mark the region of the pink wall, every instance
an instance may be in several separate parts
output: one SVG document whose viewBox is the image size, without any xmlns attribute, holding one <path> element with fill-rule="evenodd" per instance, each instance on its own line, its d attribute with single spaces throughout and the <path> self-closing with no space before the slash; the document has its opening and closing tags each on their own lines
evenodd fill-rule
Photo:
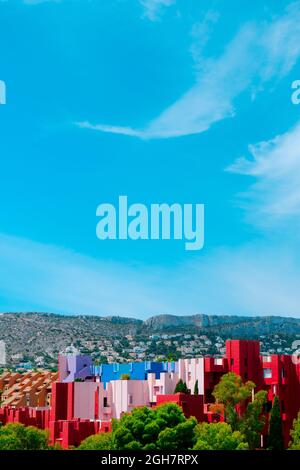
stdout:
<svg viewBox="0 0 300 470">
<path fill-rule="evenodd" d="M 115 380 L 117 381 L 112 381 L 107 385 L 108 395 L 108 401 L 111 407 L 112 417 L 116 418 L 120 418 L 123 413 L 130 411 L 133 407 L 141 406 L 150 405 L 149 399 L 149 395 L 148 382 L 144 380 Z"/>
<path fill-rule="evenodd" d="M 100 390 L 103 391 L 103 384 L 94 382 L 74 382 L 74 418 L 89 419 L 95 419 L 95 392 L 97 387 L 100 387 Z"/>
</svg>

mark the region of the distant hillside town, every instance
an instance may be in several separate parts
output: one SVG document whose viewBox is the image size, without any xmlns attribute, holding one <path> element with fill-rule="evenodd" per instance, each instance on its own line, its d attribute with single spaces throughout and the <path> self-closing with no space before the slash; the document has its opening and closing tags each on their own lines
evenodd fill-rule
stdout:
<svg viewBox="0 0 300 470">
<path fill-rule="evenodd" d="M 225 339 L 230 338 L 259 340 L 262 354 L 293 354 L 293 344 L 300 336 L 300 319 L 284 317 L 248 317 L 208 315 L 180 316 L 160 315 L 143 321 L 130 318 L 89 316 L 80 315 L 71 316 L 31 312 L 27 313 L 0 313 L 0 340 L 5 346 L 7 353 L 0 355 L 6 359 L 4 365 L 17 369 L 25 369 L 42 368 L 55 371 L 57 367 L 57 355 L 71 343 L 82 354 L 89 354 L 95 363 L 111 363 L 118 362 L 175 360 L 197 356 L 223 356 L 225 352 Z"/>
</svg>

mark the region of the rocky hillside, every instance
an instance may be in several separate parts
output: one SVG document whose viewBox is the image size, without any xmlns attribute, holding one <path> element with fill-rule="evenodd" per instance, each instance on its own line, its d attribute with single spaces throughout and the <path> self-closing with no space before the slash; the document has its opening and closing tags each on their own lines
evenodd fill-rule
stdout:
<svg viewBox="0 0 300 470">
<path fill-rule="evenodd" d="M 17 363 L 23 361 L 35 361 L 38 365 L 56 366 L 57 354 L 67 346 L 73 343 L 82 353 L 90 353 L 96 358 L 102 360 L 109 356 L 115 360 L 136 358 L 140 359 L 147 358 L 150 353 L 154 353 L 154 357 L 162 351 L 166 351 L 166 346 L 171 338 L 171 345 L 167 352 L 189 351 L 189 343 L 193 340 L 192 348 L 200 347 L 199 351 L 211 353 L 211 349 L 207 349 L 205 341 L 209 341 L 213 344 L 220 343 L 220 351 L 222 351 L 222 340 L 229 338 L 267 339 L 275 337 L 274 342 L 278 344 L 277 338 L 279 334 L 288 347 L 300 332 L 300 319 L 274 316 L 264 317 L 249 317 L 206 315 L 180 316 L 166 315 L 155 316 L 143 321 L 130 318 L 89 316 L 82 315 L 74 316 L 66 316 L 57 314 L 24 312 L 25 313 L 6 313 L 0 314 L 0 339 L 5 341 L 9 363 Z M 157 350 L 155 342 L 159 345 Z M 183 343 L 185 347 L 180 349 Z"/>
<path fill-rule="evenodd" d="M 242 316 L 200 315 L 186 316 L 160 315 L 149 318 L 143 323 L 143 327 L 155 332 L 160 331 L 169 330 L 186 329 L 190 331 L 215 332 L 225 331 L 230 337 L 238 335 L 242 337 L 247 337 L 278 333 L 295 334 L 300 333 L 300 319 L 294 318 L 274 316 L 246 317 Z"/>
<path fill-rule="evenodd" d="M 29 352 L 33 351 L 37 354 L 44 351 L 60 350 L 74 342 L 79 338 L 87 338 L 90 340 L 104 336 L 111 337 L 117 337 L 136 333 L 138 328 L 142 322 L 134 319 L 115 317 L 79 316 L 68 316 L 44 313 L 28 313 L 4 313 L 0 315 L 0 340 L 4 340 L 10 348 L 12 354 L 23 352 Z"/>
</svg>

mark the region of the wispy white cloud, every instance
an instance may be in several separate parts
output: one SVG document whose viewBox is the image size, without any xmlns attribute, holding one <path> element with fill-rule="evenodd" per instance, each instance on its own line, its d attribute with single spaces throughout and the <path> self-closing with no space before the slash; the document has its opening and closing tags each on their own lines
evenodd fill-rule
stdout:
<svg viewBox="0 0 300 470">
<path fill-rule="evenodd" d="M 163 12 L 165 8 L 170 6 L 176 2 L 176 0 L 139 0 L 140 3 L 144 9 L 144 14 L 142 15 L 152 21 L 156 21 L 160 19 Z"/>
<path fill-rule="evenodd" d="M 203 52 L 206 45 L 211 37 L 213 33 L 214 28 L 220 17 L 219 12 L 212 10 L 208 10 L 205 14 L 203 19 L 193 25 L 191 32 L 191 36 L 193 40 L 190 50 L 191 53 L 197 68 L 197 69 L 201 69 L 202 66 L 205 66 L 205 60 L 203 56 Z"/>
<path fill-rule="evenodd" d="M 288 7 L 282 16 L 274 19 L 271 23 L 258 24 L 254 23 L 244 25 L 237 33 L 218 58 L 208 58 L 204 61 L 202 57 L 197 57 L 201 62 L 201 70 L 197 75 L 197 80 L 193 87 L 142 129 L 110 125 L 100 125 L 88 124 L 92 128 L 104 132 L 111 132 L 129 135 L 142 138 L 167 138 L 199 133 L 209 129 L 212 124 L 235 115 L 234 101 L 242 92 L 249 90 L 250 95 L 255 96 L 254 90 L 262 88 L 265 83 L 273 79 L 279 79 L 288 74 L 300 57 L 300 2 L 298 1 Z M 194 51 L 194 58 L 198 54 Z"/>
<path fill-rule="evenodd" d="M 130 136 L 143 137 L 143 132 L 133 129 L 129 127 L 116 126 L 102 125 L 92 125 L 91 123 L 87 122 L 80 122 L 76 123 L 78 127 L 83 128 L 94 130 L 96 130 L 104 132 L 117 134 Z"/>
<path fill-rule="evenodd" d="M 264 62 L 261 72 L 262 80 L 267 81 L 275 77 L 281 78 L 290 72 L 298 60 L 300 55 L 300 2 L 298 0 L 292 3 L 287 7 L 286 12 L 282 17 L 276 20 L 267 27 L 264 31 L 258 42 L 258 46 L 265 50 L 266 54 L 266 62 Z"/>
<path fill-rule="evenodd" d="M 177 101 L 151 122 L 145 130 L 145 136 L 149 138 L 161 138 L 174 137 L 198 133 L 205 131 L 215 122 L 234 115 L 233 98 L 239 95 L 250 83 L 251 77 L 249 73 L 253 66 L 254 55 L 253 50 L 253 43 L 256 37 L 256 29 L 252 26 L 245 26 L 233 40 L 220 58 L 210 63 L 195 85 Z"/>
<path fill-rule="evenodd" d="M 227 170 L 231 172 L 252 176 L 256 180 L 245 193 L 240 196 L 240 204 L 248 210 L 249 216 L 253 221 L 260 224 L 275 223 L 283 220 L 291 216 L 300 215 L 300 122 L 294 128 L 284 134 L 280 135 L 269 141 L 261 142 L 257 144 L 249 146 L 250 159 L 243 157 L 234 162 Z"/>
<path fill-rule="evenodd" d="M 240 248 L 218 250 L 203 257 L 199 257 L 176 266 L 163 268 L 147 267 L 136 264 L 129 265 L 107 261 L 101 261 L 61 248 L 1 234 L 0 239 L 0 300 L 13 311 L 20 307 L 24 310 L 36 309 L 53 312 L 135 316 L 141 318 L 160 313 L 187 314 L 199 313 L 246 314 L 275 314 L 299 316 L 300 294 L 299 287 L 300 275 L 299 260 L 292 249 L 288 252 L 281 247 L 259 246 L 255 244 Z"/>
</svg>

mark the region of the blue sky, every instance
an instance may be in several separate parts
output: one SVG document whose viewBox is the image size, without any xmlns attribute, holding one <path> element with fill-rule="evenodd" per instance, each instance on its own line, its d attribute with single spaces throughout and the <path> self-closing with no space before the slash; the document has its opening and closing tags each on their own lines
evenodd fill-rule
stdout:
<svg viewBox="0 0 300 470">
<path fill-rule="evenodd" d="M 300 2 L 256 0 L 241 9 L 239 0 L 0 0 L 0 79 L 6 82 L 8 104 L 0 106 L 0 311 L 29 310 L 107 315 L 126 315 L 142 318 L 161 313 L 188 314 L 201 313 L 254 315 L 265 314 L 300 316 L 299 218 L 300 209 L 300 108 L 291 103 L 291 83 L 300 78 Z M 181 241 L 99 241 L 95 234 L 97 205 L 104 202 L 116 203 L 120 194 L 127 194 L 130 203 L 205 203 L 205 248 L 199 252 L 186 252 Z"/>
</svg>

